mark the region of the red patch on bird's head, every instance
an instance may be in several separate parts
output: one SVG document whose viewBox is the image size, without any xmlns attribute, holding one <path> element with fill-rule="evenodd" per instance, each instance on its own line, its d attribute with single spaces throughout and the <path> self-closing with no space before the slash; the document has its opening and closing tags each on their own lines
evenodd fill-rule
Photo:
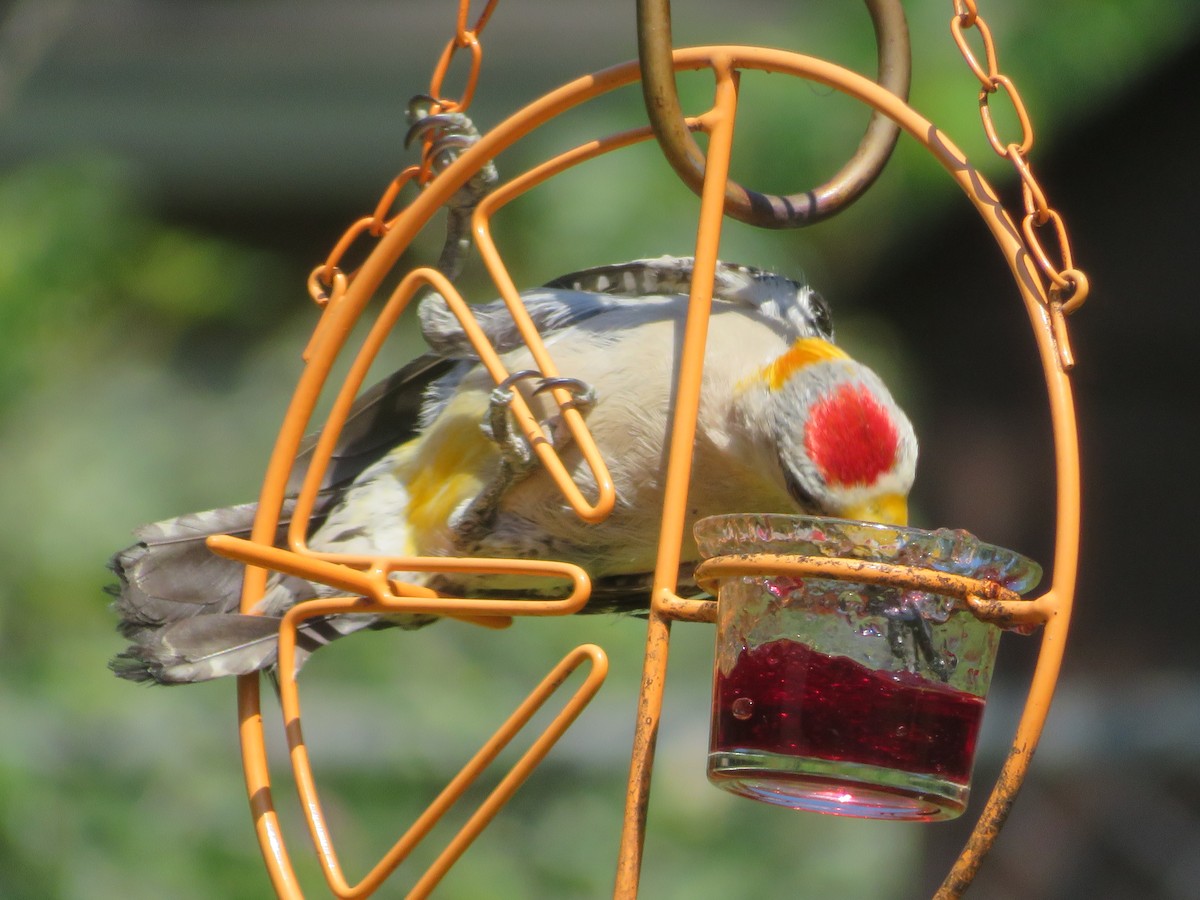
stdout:
<svg viewBox="0 0 1200 900">
<path fill-rule="evenodd" d="M 805 428 L 804 441 L 808 455 L 828 484 L 844 486 L 869 485 L 895 465 L 899 441 L 897 428 L 887 409 L 868 388 L 862 385 L 844 384 L 812 405 Z"/>
</svg>

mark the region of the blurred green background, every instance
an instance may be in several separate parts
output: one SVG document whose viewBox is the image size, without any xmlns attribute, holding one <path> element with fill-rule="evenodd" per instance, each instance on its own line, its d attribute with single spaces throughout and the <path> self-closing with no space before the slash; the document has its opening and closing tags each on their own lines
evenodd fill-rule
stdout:
<svg viewBox="0 0 1200 900">
<path fill-rule="evenodd" d="M 454 3 L 15 0 L 0 8 L 0 630 L 0 896 L 7 898 L 265 897 L 270 893 L 242 792 L 232 683 L 143 690 L 112 678 L 104 663 L 121 646 L 104 596 L 105 562 L 143 522 L 253 498 L 316 316 L 303 284 L 348 223 L 367 212 L 410 156 L 402 149 L 406 100 L 422 90 L 454 23 Z M 1185 86 L 1200 58 L 1200 6 L 1155 0 L 982 3 L 1006 71 L 1018 85 L 1037 126 L 1033 164 L 1067 223 L 1093 298 L 1072 321 L 1086 474 L 1084 568 L 1065 675 L 1033 773 L 972 897 L 1192 897 L 1199 882 L 1200 790 L 1200 682 L 1192 643 L 1200 618 L 1189 589 L 1198 430 L 1194 289 L 1184 241 L 1194 236 L 1196 106 Z M 497 635 L 445 622 L 416 634 L 359 635 L 320 653 L 304 677 L 305 724 L 336 840 L 351 877 L 366 869 L 554 661 L 583 639 L 604 645 L 615 670 L 593 706 L 437 891 L 443 897 L 595 897 L 610 894 L 644 629 L 638 620 L 527 621 Z M 952 183 L 908 140 L 866 199 L 827 225 L 796 234 L 727 226 L 723 257 L 807 277 L 834 303 L 841 343 L 879 368 L 915 419 L 923 445 L 913 524 L 963 527 L 1052 564 L 1052 476 L 1046 407 L 1027 325 L 1002 259 Z M 968 816 L 935 826 L 862 823 L 769 809 L 708 788 L 703 776 L 712 634 L 702 626 L 677 626 L 651 807 L 643 897 L 928 897 L 961 847 L 1005 754 L 1038 640 L 1006 637 Z M 571 174 L 513 206 L 496 228 L 518 284 L 536 284 L 585 265 L 690 250 L 697 203 L 649 146 Z M 484 130 L 552 86 L 635 55 L 632 5 L 503 0 L 484 36 L 485 64 L 472 114 Z M 828 91 L 778 76 L 745 76 L 734 175 L 759 189 L 795 191 L 827 178 L 856 144 L 867 114 Z M 875 55 L 866 13 L 856 2 L 757 0 L 733 6 L 694 1 L 675 4 L 675 43 L 756 42 L 815 54 L 870 73 Z M 1012 172 L 984 146 L 973 81 L 949 37 L 950 2 L 907 2 L 915 56 L 912 101 L 1012 197 Z M 572 114 L 498 160 L 509 176 L 560 146 L 637 123 L 642 114 L 636 89 Z M 269 697 L 277 787 L 293 858 L 311 897 L 325 890 L 298 818 Z M 684 101 L 701 109 L 707 81 L 681 77 Z M 469 297 L 491 299 L 478 271 L 467 273 Z M 400 896 L 412 877 L 404 868 L 380 895 Z"/>
</svg>

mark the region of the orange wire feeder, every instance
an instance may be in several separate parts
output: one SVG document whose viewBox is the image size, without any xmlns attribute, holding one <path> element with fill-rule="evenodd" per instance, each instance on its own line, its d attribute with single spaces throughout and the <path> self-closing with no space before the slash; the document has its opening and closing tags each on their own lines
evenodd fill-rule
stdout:
<svg viewBox="0 0 1200 900">
<path fill-rule="evenodd" d="M 573 564 L 535 560 L 361 557 L 311 552 L 304 540 L 320 481 L 347 414 L 375 356 L 417 290 L 427 284 L 444 296 L 497 384 L 509 375 L 461 296 L 441 272 L 425 266 L 400 278 L 356 356 L 325 423 L 292 516 L 286 548 L 273 546 L 288 479 L 304 433 L 311 428 L 315 404 L 360 315 L 401 255 L 439 209 L 487 162 L 559 114 L 639 79 L 638 63 L 627 63 L 572 81 L 527 106 L 481 137 L 389 221 L 373 251 L 351 279 L 337 272 L 305 357 L 305 364 L 266 472 L 256 523 L 248 541 L 224 535 L 210 540 L 214 551 L 248 564 L 242 608 L 249 611 L 262 596 L 269 570 L 333 586 L 348 596 L 302 602 L 287 614 L 281 627 L 278 674 L 285 731 L 302 806 L 329 886 L 338 898 L 364 897 L 375 891 L 574 670 L 587 666 L 584 680 L 553 720 L 416 882 L 409 896 L 426 896 L 591 700 L 607 673 L 603 650 L 588 643 L 568 653 L 369 873 L 352 886 L 343 873 L 325 820 L 302 733 L 299 691 L 292 670 L 297 628 L 305 619 L 337 612 L 434 613 L 503 625 L 510 616 L 568 615 L 581 609 L 589 598 L 589 574 Z M 978 618 L 1007 626 L 1043 624 L 1043 638 L 1026 705 L 1002 773 L 963 853 L 946 878 L 938 896 L 957 897 L 970 882 L 1005 818 L 1039 739 L 1060 667 L 1076 580 L 1080 495 L 1077 437 L 1064 327 L 1035 259 L 994 191 L 946 135 L 888 91 L 860 75 L 814 57 L 756 47 L 716 46 L 677 50 L 673 70 L 710 70 L 716 82 L 713 105 L 687 125 L 708 135 L 693 277 L 671 432 L 667 481 L 615 892 L 624 899 L 637 894 L 655 738 L 660 718 L 671 623 L 715 621 L 717 601 L 686 600 L 676 595 L 693 440 L 737 104 L 739 69 L 781 73 L 828 86 L 879 111 L 927 149 L 961 188 L 990 230 L 1006 259 L 1031 321 L 1049 392 L 1057 473 L 1055 566 L 1048 591 L 1026 601 L 990 582 L 945 575 L 937 590 L 964 599 Z M 651 127 L 640 127 L 579 145 L 497 186 L 473 211 L 472 233 L 488 272 L 545 377 L 558 373 L 491 238 L 491 218 L 506 203 L 573 166 L 653 137 Z M 281 897 L 302 897 L 273 805 L 257 676 L 243 676 L 237 688 L 246 786 L 259 840 L 274 888 Z M 568 392 L 555 390 L 561 413 L 599 488 L 587 498 L 574 483 L 518 392 L 511 407 L 533 450 L 581 517 L 601 523 L 614 504 L 614 490 L 607 468 Z M 497 601 L 443 596 L 397 579 L 394 572 L 517 573 L 569 581 L 574 588 L 566 599 Z M 863 582 L 863 564 L 849 560 L 755 555 L 711 558 L 696 573 L 710 584 L 725 576 L 781 571 Z M 885 565 L 870 577 L 903 589 L 929 588 L 929 570 Z"/>
</svg>

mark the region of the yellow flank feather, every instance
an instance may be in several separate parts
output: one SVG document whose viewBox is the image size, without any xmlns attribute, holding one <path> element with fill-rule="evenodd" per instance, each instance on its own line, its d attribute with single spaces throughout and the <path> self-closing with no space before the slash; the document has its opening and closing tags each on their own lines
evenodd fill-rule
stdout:
<svg viewBox="0 0 1200 900">
<path fill-rule="evenodd" d="M 413 442 L 413 453 L 399 463 L 397 472 L 406 485 L 409 495 L 408 518 L 414 551 L 421 552 L 421 536 L 433 534 L 444 528 L 448 519 L 463 502 L 477 496 L 486 482 L 493 474 L 493 462 L 498 456 L 496 446 L 481 432 L 477 415 L 443 416 L 435 428 Z"/>
</svg>

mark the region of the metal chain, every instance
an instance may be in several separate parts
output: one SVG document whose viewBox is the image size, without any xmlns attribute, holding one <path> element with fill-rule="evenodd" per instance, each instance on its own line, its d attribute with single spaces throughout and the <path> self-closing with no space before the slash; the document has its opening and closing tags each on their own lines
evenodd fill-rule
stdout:
<svg viewBox="0 0 1200 900">
<path fill-rule="evenodd" d="M 488 0 L 473 24 L 469 28 L 471 0 L 460 0 L 454 36 L 448 42 L 433 71 L 428 94 L 414 98 L 409 107 L 409 118 L 465 111 L 473 99 L 481 67 L 483 52 L 479 38 L 499 0 Z M 307 281 L 308 291 L 318 305 L 325 305 L 331 297 L 343 294 L 353 279 L 355 273 L 344 273 L 340 267 L 346 252 L 365 234 L 376 240 L 388 231 L 396 217 L 392 210 L 402 189 L 411 182 L 419 186 L 427 185 L 435 173 L 435 132 L 427 130 L 422 139 L 421 163 L 406 168 L 388 185 L 372 213 L 355 221 L 337 241 L 325 261 L 313 270 Z M 470 50 L 470 67 L 461 96 L 457 99 L 443 95 L 443 84 L 455 54 L 462 49 Z"/>
<path fill-rule="evenodd" d="M 1044 189 L 1033 172 L 1028 158 L 1034 144 L 1034 132 L 1024 101 L 1012 80 L 1001 72 L 990 28 L 978 10 L 976 0 L 952 0 L 954 14 L 950 21 L 951 34 L 968 67 L 980 83 L 979 106 L 984 133 L 995 154 L 1009 160 L 1021 181 L 1024 212 L 1020 227 L 1032 259 L 1048 281 L 1049 312 L 1065 369 L 1072 365 L 1064 318 L 1082 306 L 1089 293 L 1088 277 L 1075 266 L 1070 242 L 1062 216 L 1050 205 Z M 499 0 L 488 0 L 473 24 L 469 24 L 471 0 L 460 0 L 454 33 L 435 66 L 428 94 L 421 99 L 427 104 L 426 115 L 464 111 L 473 100 L 483 57 L 480 36 Z M 347 251 L 365 234 L 378 240 L 394 221 L 393 207 L 402 189 L 411 182 L 423 187 L 435 172 L 433 156 L 434 134 L 428 133 L 423 137 L 421 163 L 406 168 L 389 184 L 372 213 L 355 221 L 337 242 L 324 262 L 316 267 L 308 278 L 308 289 L 315 302 L 323 305 L 332 295 L 343 293 L 354 276 L 339 267 Z M 460 98 L 444 96 L 444 81 L 457 51 L 470 50 L 470 68 Z M 1021 130 L 1016 140 L 1004 140 L 996 126 L 990 102 L 1000 92 L 1005 95 Z M 982 42 L 982 54 L 973 51 L 965 34 L 974 28 Z"/>
<path fill-rule="evenodd" d="M 1049 311 L 1064 370 L 1073 366 L 1064 317 L 1078 309 L 1088 297 L 1089 287 L 1087 276 L 1075 267 L 1070 243 L 1062 217 L 1048 202 L 1045 190 L 1032 171 L 1028 158 L 1034 143 L 1034 132 L 1025 104 L 1012 80 L 1001 72 L 990 29 L 978 11 L 976 0 L 952 0 L 955 13 L 950 22 L 951 33 L 968 67 L 980 83 L 979 106 L 985 136 L 996 154 L 1009 160 L 1020 178 L 1025 212 L 1021 224 L 1025 244 L 1038 268 L 1048 280 Z M 1006 141 L 999 135 L 992 115 L 991 100 L 1001 92 L 1005 95 L 1016 117 L 1020 132 L 1018 140 Z M 972 29 L 977 31 L 984 47 L 979 56 L 971 49 L 965 33 Z M 1053 255 L 1047 249 L 1047 232 L 1057 253 Z"/>
</svg>

